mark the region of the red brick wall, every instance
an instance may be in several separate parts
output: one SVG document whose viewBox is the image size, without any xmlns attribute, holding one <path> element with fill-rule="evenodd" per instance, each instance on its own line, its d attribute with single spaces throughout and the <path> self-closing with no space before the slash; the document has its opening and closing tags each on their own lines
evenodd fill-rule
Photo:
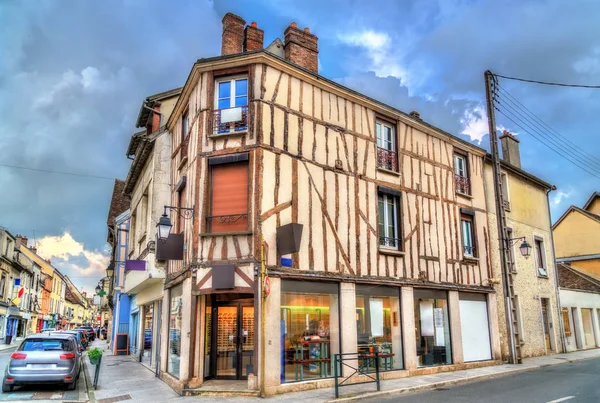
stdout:
<svg viewBox="0 0 600 403">
<path fill-rule="evenodd" d="M 223 28 L 222 37 L 222 47 L 221 54 L 226 55 L 240 53 L 242 52 L 245 20 L 238 16 L 228 12 L 223 18 L 222 23 Z"/>
<path fill-rule="evenodd" d="M 315 35 L 311 34 L 309 29 L 307 27 L 303 30 L 298 29 L 295 23 L 292 23 L 286 30 L 284 34 L 285 38 L 285 59 L 314 72 L 318 74 L 318 39 Z"/>
</svg>

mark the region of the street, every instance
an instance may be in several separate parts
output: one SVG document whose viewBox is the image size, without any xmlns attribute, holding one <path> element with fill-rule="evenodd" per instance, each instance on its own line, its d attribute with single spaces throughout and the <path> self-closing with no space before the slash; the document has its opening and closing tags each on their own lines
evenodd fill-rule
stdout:
<svg viewBox="0 0 600 403">
<path fill-rule="evenodd" d="M 383 396 L 362 400 L 366 402 L 390 402 L 449 403 L 476 402 L 483 400 L 487 403 L 510 403 L 514 402 L 545 403 L 571 402 L 576 403 L 596 403 L 600 401 L 600 358 L 573 363 L 563 364 L 537 370 L 476 382 L 451 387 L 447 387 L 425 392 Z"/>
<path fill-rule="evenodd" d="M 25 401 L 29 400 L 40 401 L 85 401 L 87 400 L 86 393 L 84 374 L 82 369 L 81 375 L 78 381 L 77 389 L 73 391 L 67 391 L 65 387 L 54 385 L 16 386 L 12 393 L 0 393 L 0 401 Z M 4 351 L 0 351 L 0 373 L 3 379 L 6 366 L 8 363 L 10 355 L 15 351 L 16 347 Z"/>
</svg>

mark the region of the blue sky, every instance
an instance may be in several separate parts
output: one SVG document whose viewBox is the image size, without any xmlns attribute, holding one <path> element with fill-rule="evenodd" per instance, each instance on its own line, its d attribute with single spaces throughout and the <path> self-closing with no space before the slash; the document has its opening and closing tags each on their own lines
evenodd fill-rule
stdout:
<svg viewBox="0 0 600 403">
<path fill-rule="evenodd" d="M 600 85 L 600 3 L 595 1 L 494 1 L 490 0 L 348 1 L 183 1 L 136 0 L 82 1 L 30 1 L 4 0 L 0 2 L 0 112 L 0 164 L 125 178 L 129 164 L 124 153 L 142 100 L 148 95 L 183 85 L 195 59 L 219 55 L 222 16 L 230 10 L 265 30 L 265 44 L 280 36 L 292 20 L 300 27 L 309 27 L 319 38 L 320 74 L 406 111 L 418 110 L 424 120 L 488 148 L 485 121 L 483 72 L 487 69 L 506 75 L 543 80 Z M 77 283 L 92 290 L 107 260 L 106 219 L 113 181 L 18 170 L 0 166 L 0 224 L 12 232 L 42 239 L 45 253 Z M 567 89 L 504 81 L 501 85 L 550 126 L 599 159 L 598 132 L 600 125 L 600 90 Z M 592 192 L 600 189 L 599 180 L 577 168 L 498 115 L 498 124 L 519 134 L 523 168 L 560 188 L 550 196 L 554 220 L 571 204 L 582 205 Z"/>
</svg>

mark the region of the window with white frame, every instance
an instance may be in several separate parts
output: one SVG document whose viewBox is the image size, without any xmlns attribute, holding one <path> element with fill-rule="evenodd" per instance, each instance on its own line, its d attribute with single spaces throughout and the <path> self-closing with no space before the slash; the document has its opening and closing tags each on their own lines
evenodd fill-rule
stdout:
<svg viewBox="0 0 600 403">
<path fill-rule="evenodd" d="M 545 259 L 545 253 L 543 239 L 536 237 L 534 239 L 537 270 L 538 276 L 546 277 L 548 276 Z"/>
<path fill-rule="evenodd" d="M 401 250 L 401 236 L 399 210 L 400 212 L 400 198 L 398 194 L 390 193 L 380 190 L 378 196 L 378 208 L 379 244 L 381 248 L 397 250 Z"/>
<path fill-rule="evenodd" d="M 467 195 L 471 194 L 469 174 L 467 156 L 464 154 L 455 151 L 454 156 L 454 166 L 455 180 L 456 192 L 462 194 Z"/>
<path fill-rule="evenodd" d="M 477 257 L 476 245 L 475 241 L 474 230 L 474 219 L 473 215 L 462 213 L 461 216 L 462 241 L 463 245 L 463 256 L 469 258 L 473 258 Z"/>
<path fill-rule="evenodd" d="M 398 171 L 398 163 L 396 147 L 395 125 L 381 120 L 377 120 L 376 123 L 377 151 L 378 151 L 377 156 L 378 167 L 393 171 Z"/>
<path fill-rule="evenodd" d="M 214 134 L 225 134 L 233 132 L 237 132 L 246 131 L 248 119 L 247 115 L 248 107 L 248 80 L 247 76 L 236 76 L 217 79 L 215 83 L 215 121 Z"/>
</svg>

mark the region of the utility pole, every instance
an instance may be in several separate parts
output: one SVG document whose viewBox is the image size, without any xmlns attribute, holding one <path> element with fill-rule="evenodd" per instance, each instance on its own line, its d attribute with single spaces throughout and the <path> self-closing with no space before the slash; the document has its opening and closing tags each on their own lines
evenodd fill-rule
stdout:
<svg viewBox="0 0 600 403">
<path fill-rule="evenodd" d="M 504 205 L 501 175 L 501 171 L 494 108 L 494 96 L 496 79 L 491 71 L 487 70 L 484 74 L 486 90 L 486 105 L 487 109 L 491 152 L 492 158 L 493 175 L 498 233 L 500 249 L 500 259 L 504 285 L 507 331 L 509 342 L 509 362 L 513 364 L 522 363 L 521 350 L 517 323 L 514 291 L 512 273 L 510 269 L 509 264 L 511 257 L 509 253 L 509 240 Z"/>
</svg>

